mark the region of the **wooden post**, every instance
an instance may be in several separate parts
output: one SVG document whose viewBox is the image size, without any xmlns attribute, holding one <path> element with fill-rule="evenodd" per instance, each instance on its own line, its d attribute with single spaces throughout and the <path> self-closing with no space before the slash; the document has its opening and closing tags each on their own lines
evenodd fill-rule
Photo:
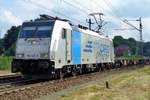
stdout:
<svg viewBox="0 0 150 100">
<path fill-rule="evenodd" d="M 107 80 L 106 82 L 105 85 L 106 83 L 106 88 L 109 89 L 109 84 Z"/>
</svg>

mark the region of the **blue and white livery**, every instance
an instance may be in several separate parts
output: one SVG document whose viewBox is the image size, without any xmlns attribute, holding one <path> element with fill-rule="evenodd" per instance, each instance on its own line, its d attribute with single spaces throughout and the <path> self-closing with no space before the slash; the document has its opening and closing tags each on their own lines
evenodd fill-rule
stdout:
<svg viewBox="0 0 150 100">
<path fill-rule="evenodd" d="M 12 63 L 12 72 L 20 72 L 25 75 L 34 75 L 38 76 L 47 75 L 51 76 L 53 74 L 68 73 L 83 72 L 83 71 L 92 70 L 96 68 L 100 68 L 103 64 L 110 64 L 114 62 L 114 49 L 112 40 L 107 37 L 106 37 L 88 29 L 79 28 L 78 26 L 71 25 L 68 21 L 59 19 L 55 18 L 57 19 L 35 21 L 25 22 L 22 24 L 16 45 L 16 55 Z"/>
</svg>

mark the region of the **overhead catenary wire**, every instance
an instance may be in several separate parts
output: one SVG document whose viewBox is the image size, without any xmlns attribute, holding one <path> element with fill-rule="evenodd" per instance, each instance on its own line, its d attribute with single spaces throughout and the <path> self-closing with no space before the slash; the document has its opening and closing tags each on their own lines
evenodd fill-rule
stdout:
<svg viewBox="0 0 150 100">
<path fill-rule="evenodd" d="M 71 7 L 78 9 L 78 11 L 77 15 L 78 13 L 83 19 L 83 16 L 85 17 L 86 20 L 86 17 L 90 17 L 88 16 L 89 14 L 89 12 L 88 11 L 83 8 L 85 7 L 83 7 L 78 4 L 78 6 L 74 4 L 76 3 L 71 3 L 65 0 L 60 0 L 62 1 L 66 4 L 70 6 Z M 79 13 L 79 12 L 83 12 L 81 13 Z M 81 14 L 83 14 L 85 15 L 81 16 L 83 15 Z"/>
<path fill-rule="evenodd" d="M 109 0 L 106 1 L 106 0 L 104 0 L 105 2 L 109 7 L 111 7 L 112 9 L 114 9 L 112 10 L 115 14 L 117 16 L 117 18 L 119 18 L 124 23 L 130 26 L 131 27 L 135 30 L 136 30 L 140 32 L 140 42 L 142 43 L 140 44 L 140 49 L 141 51 L 140 51 L 140 55 L 143 56 L 143 38 L 142 38 L 142 22 L 141 22 L 141 17 L 139 18 L 139 20 L 126 20 L 125 18 L 123 21 L 119 16 L 117 16 L 117 14 L 115 12 L 117 12 L 119 14 L 121 13 L 111 3 Z M 129 23 L 129 21 L 139 21 L 139 28 L 138 28 L 132 24 L 133 24 Z M 136 51 L 136 54 L 138 54 L 138 47 Z M 113 10 L 114 10 L 114 11 Z M 115 12 L 114 12 L 115 11 Z M 130 31 L 131 31 L 131 30 Z"/>
<path fill-rule="evenodd" d="M 81 20 L 68 16 L 67 15 L 55 10 L 50 9 L 43 5 L 38 3 L 31 0 L 25 0 L 23 1 L 29 2 L 34 5 L 41 8 L 46 10 L 49 11 L 50 11 L 61 16 L 65 17 L 69 19 L 71 19 L 75 21 L 80 23 L 84 24 L 86 23 L 81 21 Z M 85 14 L 86 15 L 88 15 L 88 12 L 87 11 L 80 8 L 78 4 L 78 6 L 65 0 L 60 0 L 62 4 L 62 2 L 63 2 L 77 9 L 80 9 L 77 11 L 79 11 Z M 81 7 L 86 9 L 92 11 L 92 10 L 86 8 L 81 6 Z M 122 18 L 120 18 L 115 14 L 117 17 L 117 18 L 121 19 Z M 74 2 L 79 3 L 77 1 Z M 96 4 L 97 4 L 97 3 L 96 2 Z M 108 6 L 108 3 L 107 4 Z M 122 20 L 122 21 L 123 21 L 124 20 Z"/>
<path fill-rule="evenodd" d="M 76 0 L 73 0 L 73 2 L 79 5 L 83 8 L 87 9 L 88 11 L 93 12 L 93 10 L 88 8 L 89 7 L 86 7 L 81 4 L 79 4 L 81 3 Z"/>
<path fill-rule="evenodd" d="M 119 13 L 121 15 L 119 11 L 111 3 L 110 1 L 107 0 L 107 1 L 106 0 L 103 0 L 106 5 L 109 8 L 114 16 L 114 17 L 124 23 L 124 19 L 122 19 L 121 17 L 118 16 Z M 99 5 L 100 4 L 94 1 L 94 0 L 93 1 L 95 2 L 95 4 L 97 4 L 98 6 L 101 6 Z M 103 11 L 105 10 L 102 8 Z M 117 12 L 117 13 L 116 13 Z M 117 14 L 118 13 L 118 14 Z"/>
<path fill-rule="evenodd" d="M 124 23 L 130 26 L 129 24 L 127 24 L 126 19 L 122 19 L 119 15 L 121 15 L 121 13 L 119 12 L 119 10 L 116 9 L 109 0 L 103 0 L 105 3 L 107 5 L 111 11 L 113 13 L 114 17 L 116 17 L 118 20 L 120 20 L 122 23 Z M 133 30 L 129 30 L 130 32 L 133 32 Z M 118 14 L 120 14 L 118 15 Z M 117 13 L 116 12 L 117 12 Z"/>
<path fill-rule="evenodd" d="M 67 18 L 78 22 L 83 24 L 86 23 L 79 20 L 72 17 L 68 16 L 67 15 L 56 11 L 48 8 L 43 5 L 38 3 L 31 0 L 23 0 L 24 2 L 29 3 L 36 6 L 48 11 L 50 11 L 56 14 Z"/>
<path fill-rule="evenodd" d="M 122 20 L 119 16 L 120 15 L 121 15 L 120 11 L 115 8 L 117 7 L 114 7 L 112 3 L 108 0 L 103 0 L 108 7 L 109 7 L 112 12 L 113 14 L 114 12 L 114 15 L 118 18 Z"/>
<path fill-rule="evenodd" d="M 82 8 L 92 12 L 94 11 L 90 9 L 80 4 L 81 3 L 75 0 L 73 0 L 74 3 L 72 3 L 68 2 L 65 0 L 63 0 L 64 2 L 75 7 L 76 8 L 81 10 L 81 9 Z M 92 17 L 89 15 L 92 13 L 87 13 L 88 15 L 88 17 Z M 78 7 L 73 4 L 75 3 L 79 5 L 78 6 Z M 98 9 L 101 7 L 96 5 L 97 8 L 98 6 Z M 99 24 L 97 20 L 96 21 L 96 22 L 99 27 L 98 23 Z M 96 3 L 91 2 L 95 5 Z M 96 12 L 94 13 L 98 13 L 100 11 Z M 82 11 L 85 13 L 84 11 L 86 10 L 83 10 Z M 95 15 L 94 18 L 96 18 Z M 102 20 L 101 23 L 102 25 Z M 91 3 L 90 2 L 90 4 L 91 4 Z M 79 7 L 80 5 L 80 8 Z M 102 12 L 100 12 L 100 13 L 101 13 Z M 89 19 L 90 19 L 91 18 L 89 18 Z"/>
<path fill-rule="evenodd" d="M 121 15 L 121 13 L 119 12 L 119 10 L 116 9 L 115 7 L 112 5 L 112 3 L 110 2 L 110 0 L 107 0 L 107 1 L 106 0 L 103 0 L 105 3 L 110 9 L 112 11 L 116 18 L 119 19 L 122 22 L 130 26 L 134 27 L 136 30 L 137 28 L 135 28 L 134 26 L 127 22 L 131 20 L 122 19 L 121 17 L 118 16 L 118 14 Z M 131 21 L 133 21 L 132 19 Z M 116 12 L 118 12 L 116 13 Z M 118 14 L 117 14 L 118 13 Z"/>
<path fill-rule="evenodd" d="M 87 15 L 89 14 L 86 10 L 82 9 L 76 5 L 65 0 L 61 0 L 68 5 L 70 5 L 72 7 L 79 9 L 79 11 Z"/>
<path fill-rule="evenodd" d="M 107 1 L 106 0 L 103 0 L 104 2 L 107 6 L 110 9 L 115 18 L 117 18 L 119 20 L 124 23 L 124 20 L 121 17 L 118 16 L 119 13 L 121 15 L 120 12 L 111 3 L 110 1 L 107 0 Z M 116 12 L 118 12 L 116 13 Z M 118 14 L 117 13 L 118 13 Z"/>
<path fill-rule="evenodd" d="M 104 13 L 105 9 L 102 7 L 101 6 L 98 1 L 97 3 L 95 0 L 93 0 L 95 6 L 99 7 L 100 8 L 100 12 L 103 13 Z"/>
<path fill-rule="evenodd" d="M 138 21 L 136 20 L 130 20 L 122 19 L 114 12 L 116 12 L 121 15 L 119 11 L 113 6 L 109 0 L 106 1 L 106 0 L 103 1 L 109 6 L 112 11 L 116 16 L 118 18 L 124 23 L 132 27 L 134 27 L 134 29 L 138 30 L 140 30 L 128 22 L 129 21 Z"/>
</svg>

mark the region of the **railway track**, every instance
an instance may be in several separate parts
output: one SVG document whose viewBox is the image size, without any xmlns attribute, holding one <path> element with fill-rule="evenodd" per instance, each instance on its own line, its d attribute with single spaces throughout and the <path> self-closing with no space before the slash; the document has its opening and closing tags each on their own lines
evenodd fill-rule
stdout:
<svg viewBox="0 0 150 100">
<path fill-rule="evenodd" d="M 16 95 L 22 93 L 22 92 L 31 93 L 32 89 L 34 92 L 37 88 L 37 92 L 40 92 L 42 90 L 44 90 L 42 94 L 37 96 L 40 96 L 48 94 L 44 92 L 49 91 L 49 93 L 51 93 L 70 87 L 68 86 L 73 86 L 75 85 L 84 83 L 98 79 L 96 78 L 99 77 L 106 77 L 104 76 L 108 74 L 107 73 L 111 72 L 115 72 L 123 70 L 132 70 L 138 67 L 131 66 L 133 67 L 130 66 L 128 67 L 113 69 L 112 69 L 108 71 L 98 72 L 92 73 L 81 75 L 74 77 L 64 78 L 66 79 L 60 80 L 43 81 L 35 81 L 34 79 L 28 80 L 24 80 L 13 82 L 0 84 L 0 99 L 3 100 L 5 99 L 1 99 L 1 97 L 6 96 L 8 96 L 7 100 L 11 100 L 11 98 L 9 98 L 9 94 L 10 96 L 12 95 Z M 36 93 L 35 94 L 37 97 Z M 33 82 L 34 81 L 36 82 Z M 43 89 L 44 88 L 46 89 Z M 39 88 L 39 91 L 38 90 Z"/>
<path fill-rule="evenodd" d="M 74 77 L 69 77 L 62 80 L 58 80 L 44 81 L 38 81 L 33 79 L 27 80 L 25 80 L 13 82 L 0 84 L 0 95 L 7 94 L 15 92 L 22 91 L 26 89 L 28 89 L 36 87 L 40 87 L 44 85 L 49 84 L 54 85 L 59 83 L 61 84 L 63 82 L 68 81 L 74 79 L 78 79 L 82 78 L 86 76 L 87 78 L 87 79 L 93 76 L 94 75 L 96 75 L 96 73 L 89 73 L 91 74 L 82 75 Z M 56 87 L 54 90 L 55 91 L 57 91 Z"/>
<path fill-rule="evenodd" d="M 18 81 L 21 79 L 22 79 L 22 75 L 20 74 L 12 74 L 14 75 L 10 75 L 0 76 L 0 84 L 7 83 L 11 82 Z"/>
<path fill-rule="evenodd" d="M 7 93 L 12 93 L 10 92 L 22 90 L 30 87 L 34 84 L 38 83 L 37 79 L 22 79 L 24 78 L 21 79 L 16 81 L 16 79 L 14 82 L 2 83 L 0 85 L 0 95 Z"/>
<path fill-rule="evenodd" d="M 0 76 L 0 94 L 7 93 L 8 93 L 14 90 L 17 91 L 18 89 L 22 89 L 26 87 L 26 86 L 31 84 L 35 82 L 37 79 L 26 79 L 21 76 L 23 75 L 17 74 L 12 74 L 14 75 L 10 75 Z"/>
</svg>

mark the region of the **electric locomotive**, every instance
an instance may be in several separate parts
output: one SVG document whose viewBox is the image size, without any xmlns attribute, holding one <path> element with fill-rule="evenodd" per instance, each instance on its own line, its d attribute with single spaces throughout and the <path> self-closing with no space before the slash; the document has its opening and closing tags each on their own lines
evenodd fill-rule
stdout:
<svg viewBox="0 0 150 100">
<path fill-rule="evenodd" d="M 74 73 L 83 73 L 89 71 L 95 70 L 99 70 L 104 65 L 109 64 L 113 64 L 114 62 L 114 49 L 112 40 L 100 34 L 80 25 L 78 26 L 73 25 L 67 20 L 56 17 L 54 17 L 43 15 L 41 19 L 39 20 L 30 21 L 26 22 L 23 23 L 17 40 L 16 47 L 16 52 L 15 57 L 12 62 L 12 72 L 17 73 L 15 72 L 20 72 L 24 75 L 31 76 L 43 77 L 60 76 L 69 73 L 73 74 Z"/>
</svg>

